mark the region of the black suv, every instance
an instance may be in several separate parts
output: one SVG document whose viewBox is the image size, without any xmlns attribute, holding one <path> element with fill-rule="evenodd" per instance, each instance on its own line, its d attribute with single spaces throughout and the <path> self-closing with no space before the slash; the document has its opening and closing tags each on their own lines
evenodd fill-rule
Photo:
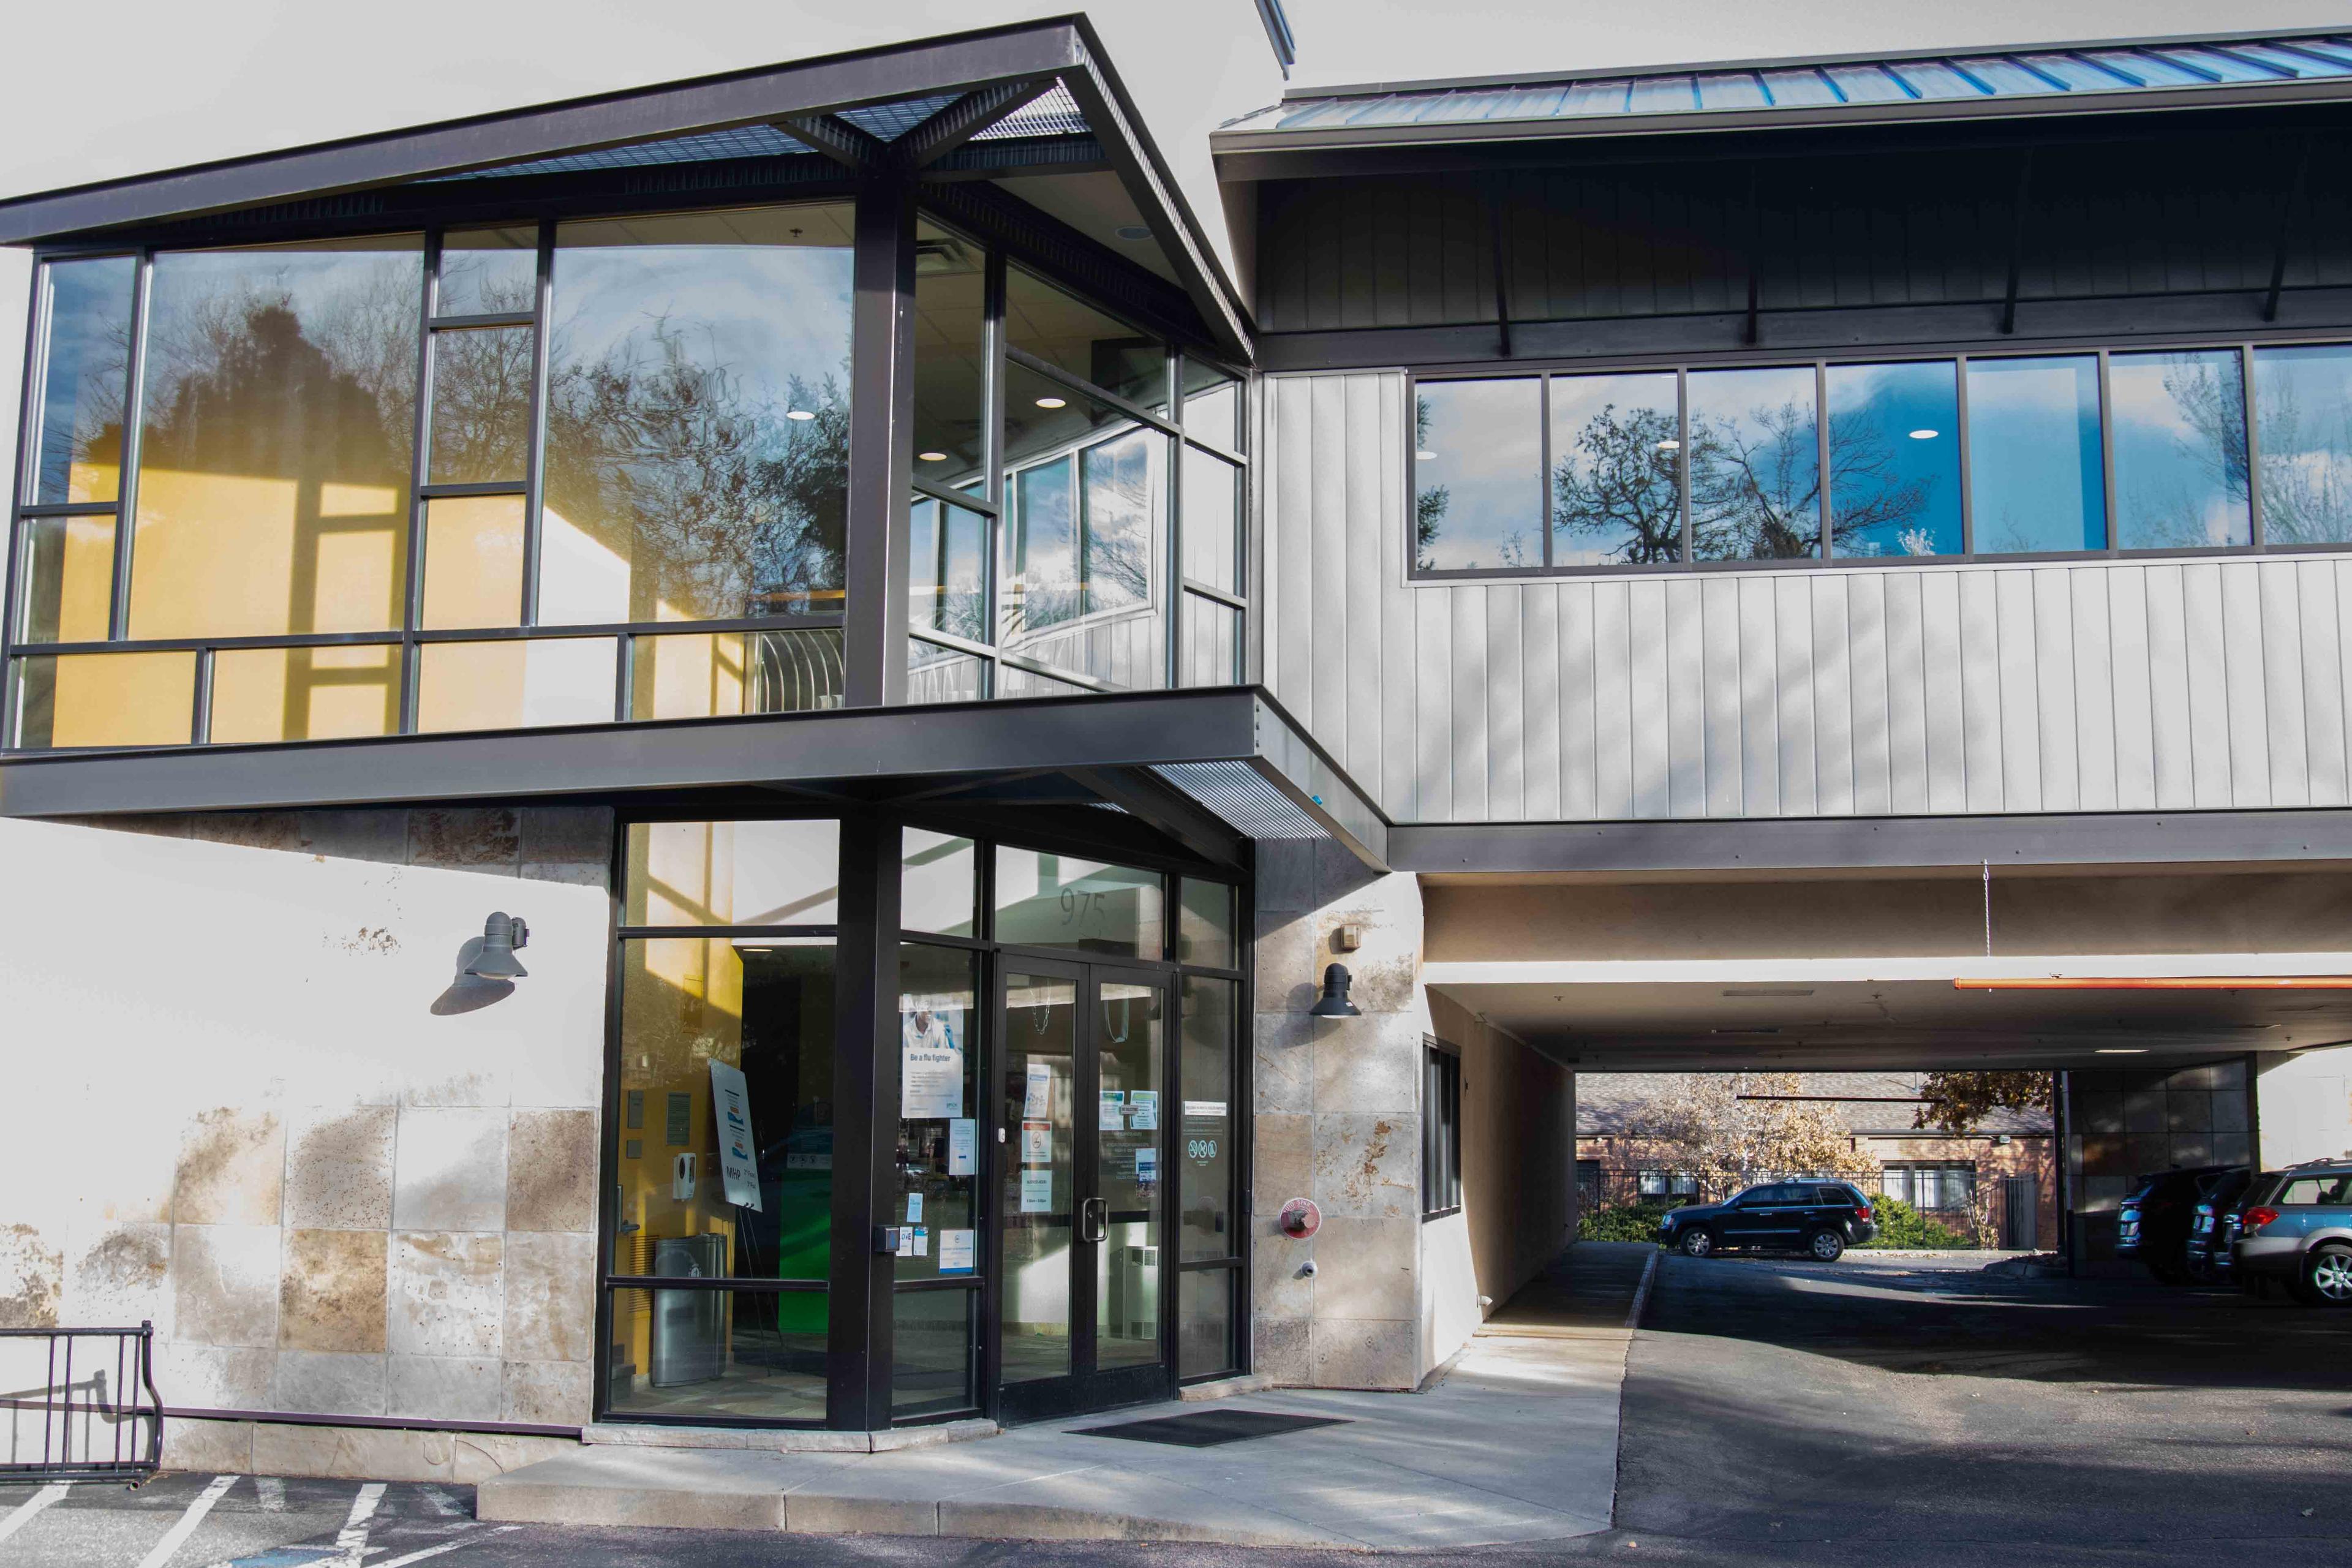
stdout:
<svg viewBox="0 0 2352 1568">
<path fill-rule="evenodd" d="M 2238 1213 L 2248 1187 L 2255 1178 L 2251 1169 L 2241 1167 L 2208 1179 L 2195 1209 L 2186 1246 L 2186 1263 L 2191 1278 L 2209 1283 L 2230 1283 L 2234 1278 L 2231 1251 L 2239 1228 Z"/>
<path fill-rule="evenodd" d="M 2210 1166 L 2167 1171 L 2141 1177 L 2121 1203 L 2116 1257 L 2143 1262 L 2158 1281 L 2170 1285 L 2187 1284 L 2191 1279 L 2187 1244 L 2206 1181 L 2236 1167 Z"/>
<path fill-rule="evenodd" d="M 1876 1235 L 1874 1211 L 1867 1198 L 1848 1184 L 1832 1181 L 1801 1180 L 1752 1186 L 1720 1205 L 1685 1206 L 1669 1213 L 1661 1223 L 1661 1241 L 1692 1257 L 1704 1258 L 1727 1248 L 1801 1250 L 1822 1261 L 1835 1261 L 1848 1246 L 1864 1245 Z"/>
</svg>

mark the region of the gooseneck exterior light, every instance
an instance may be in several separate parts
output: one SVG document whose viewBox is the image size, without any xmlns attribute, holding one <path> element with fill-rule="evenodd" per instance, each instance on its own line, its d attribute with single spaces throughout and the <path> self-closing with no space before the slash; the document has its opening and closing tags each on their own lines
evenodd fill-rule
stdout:
<svg viewBox="0 0 2352 1568">
<path fill-rule="evenodd" d="M 1353 1017 L 1360 1016 L 1360 1011 L 1348 998 L 1352 976 L 1344 965 L 1335 963 L 1328 965 L 1324 973 L 1322 996 L 1310 1010 L 1310 1016 L 1319 1017 Z"/>
<path fill-rule="evenodd" d="M 465 973 L 486 979 L 514 979 L 527 976 L 529 972 L 515 957 L 516 951 L 528 945 L 528 925 L 523 920 L 500 911 L 492 913 L 487 920 L 479 953 L 466 967 Z"/>
</svg>

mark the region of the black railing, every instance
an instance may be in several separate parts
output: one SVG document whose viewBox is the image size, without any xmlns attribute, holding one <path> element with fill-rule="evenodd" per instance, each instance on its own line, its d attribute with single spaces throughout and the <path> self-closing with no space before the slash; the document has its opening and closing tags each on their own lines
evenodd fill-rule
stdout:
<svg viewBox="0 0 2352 1568">
<path fill-rule="evenodd" d="M 134 1485 L 154 1475 L 161 1462 L 163 1411 L 153 1380 L 153 1333 L 151 1321 L 133 1328 L 0 1329 L 0 1405 L 7 1411 L 5 1446 L 0 1446 L 0 1483 L 119 1479 Z"/>
</svg>

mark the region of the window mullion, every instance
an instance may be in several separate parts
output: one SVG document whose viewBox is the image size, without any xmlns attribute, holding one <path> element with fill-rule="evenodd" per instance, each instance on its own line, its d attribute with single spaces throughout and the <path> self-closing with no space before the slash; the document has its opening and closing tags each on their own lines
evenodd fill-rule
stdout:
<svg viewBox="0 0 2352 1568">
<path fill-rule="evenodd" d="M 146 332 L 152 287 L 153 252 L 142 250 L 139 257 L 131 310 L 128 381 L 122 421 L 122 442 L 118 479 L 115 567 L 110 635 L 114 641 L 129 638 L 137 493 L 143 421 L 143 395 L 146 369 Z"/>
</svg>

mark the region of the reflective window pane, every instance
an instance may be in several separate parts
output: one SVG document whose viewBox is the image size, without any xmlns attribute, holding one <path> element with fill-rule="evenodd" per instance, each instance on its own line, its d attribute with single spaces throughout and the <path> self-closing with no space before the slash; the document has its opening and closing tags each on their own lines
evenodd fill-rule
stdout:
<svg viewBox="0 0 2352 1568">
<path fill-rule="evenodd" d="M 112 516 L 30 517 L 22 521 L 20 641 L 30 643 L 99 641 L 108 639 L 112 595 L 116 520 Z"/>
<path fill-rule="evenodd" d="M 841 602 L 847 452 L 851 308 L 850 209 L 811 206 L 583 222 L 560 227 L 555 257 L 540 589 L 541 619 L 549 625 L 727 618 L 837 609 Z"/>
<path fill-rule="evenodd" d="M 1680 414 L 1676 376 L 1671 373 L 1553 378 L 1550 386 L 1553 555 L 1554 565 L 1656 564 L 1677 562 L 1682 554 Z"/>
<path fill-rule="evenodd" d="M 908 1234 L 895 1262 L 896 1277 L 900 1281 L 978 1275 L 978 1106 L 980 1054 L 977 1013 L 979 955 L 973 952 L 908 942 L 899 946 L 899 1023 L 900 1118 L 897 1154 L 898 1187 L 893 1207 L 877 1223 L 907 1227 Z"/>
<path fill-rule="evenodd" d="M 1187 878 L 1181 882 L 1177 958 L 1180 963 L 1216 968 L 1232 968 L 1237 965 L 1236 890 L 1229 885 Z"/>
<path fill-rule="evenodd" d="M 1156 411 L 1166 408 L 1166 352 L 1160 342 L 1015 266 L 1006 269 L 1005 331 L 1008 343 L 1130 402 Z"/>
<path fill-rule="evenodd" d="M 1543 565 L 1543 478 L 1539 381 L 1532 378 L 1484 381 L 1432 381 L 1417 384 L 1414 438 L 1414 562 L 1421 571 L 1535 568 Z"/>
<path fill-rule="evenodd" d="M 2242 358 L 2234 350 L 2112 355 L 2108 363 L 2118 549 L 2190 548 L 2249 544 L 2251 530 Z"/>
<path fill-rule="evenodd" d="M 826 818 L 632 824 L 626 834 L 624 923 L 633 926 L 763 925 L 830 925 L 838 919 L 839 823 Z"/>
<path fill-rule="evenodd" d="M 1948 361 L 1878 365 L 1833 365 L 1826 368 L 1833 554 L 1845 557 L 1958 555 L 1964 547 L 1959 476 L 1957 366 Z"/>
<path fill-rule="evenodd" d="M 942 703 L 982 700 L 987 693 L 987 660 L 950 647 L 911 637 L 908 641 L 908 675 L 907 700 L 911 704 Z"/>
<path fill-rule="evenodd" d="M 423 732 L 611 722 L 614 719 L 617 654 L 616 640 L 605 637 L 427 643 L 421 647 L 416 728 Z"/>
<path fill-rule="evenodd" d="M 914 439 L 917 474 L 930 483 L 956 488 L 985 474 L 985 252 L 978 244 L 924 222 L 918 226 L 915 311 Z"/>
<path fill-rule="evenodd" d="M 436 331 L 434 335 L 430 436 L 430 482 L 437 484 L 520 482 L 526 477 L 536 333 L 527 327 Z"/>
<path fill-rule="evenodd" d="M 537 307 L 537 226 L 525 225 L 447 231 L 443 237 L 435 312 L 441 317 L 532 311 Z"/>
<path fill-rule="evenodd" d="M 830 710 L 840 706 L 844 689 L 843 633 L 836 628 L 640 636 L 632 640 L 631 719 L 672 720 Z"/>
<path fill-rule="evenodd" d="M 1185 576 L 1231 594 L 1238 592 L 1242 469 L 1188 443 L 1183 449 L 1182 522 L 1183 568 Z"/>
<path fill-rule="evenodd" d="M 1178 1369 L 1180 1379 L 1201 1378 L 1235 1370 L 1237 1365 L 1233 1348 L 1233 1291 L 1240 1272 L 1233 1269 L 1198 1269 L 1181 1272 L 1179 1280 Z"/>
<path fill-rule="evenodd" d="M 942 632 L 971 641 L 987 642 L 986 575 L 989 531 L 987 519 L 980 513 L 919 495 L 910 503 L 909 623 L 911 627 Z"/>
<path fill-rule="evenodd" d="M 2065 552 L 2105 549 L 2106 534 L 2097 365 L 2094 356 L 1971 360 L 1967 370 L 1970 449 L 1969 474 L 1974 552 L 1979 554 Z"/>
<path fill-rule="evenodd" d="M 1241 1245 L 1234 1206 L 1234 1119 L 1233 1086 L 1238 989 L 1234 982 L 1188 976 L 1183 981 L 1181 1140 L 1177 1153 L 1181 1173 L 1180 1231 L 1181 1259 L 1191 1261 L 1238 1256 Z"/>
<path fill-rule="evenodd" d="M 394 629 L 403 616 L 423 252 L 417 237 L 391 237 L 232 250 L 161 253 L 152 267 L 130 614 L 131 636 L 142 638 Z"/>
<path fill-rule="evenodd" d="M 999 1125 L 1009 1133 L 997 1185 L 1002 1267 L 999 1281 L 999 1379 L 1007 1384 L 1066 1374 L 1072 1371 L 1071 1250 L 1074 1239 L 1074 1098 L 1076 1080 L 1078 985 L 1065 977 L 1022 973 L 1015 965 L 1003 973 Z"/>
<path fill-rule="evenodd" d="M 972 1408 L 978 1403 L 973 1384 L 974 1312 L 980 1296 L 973 1290 L 899 1291 L 893 1296 L 892 1384 L 891 1415 L 898 1421 Z"/>
<path fill-rule="evenodd" d="M 1695 373 L 1687 377 L 1692 547 L 1696 560 L 1798 559 L 1821 553 L 1820 469 L 1814 374 L 1811 366 Z"/>
<path fill-rule="evenodd" d="M 370 644 L 280 648 L 233 648 L 217 650 L 213 661 L 209 740 L 214 743 L 287 742 L 384 735 L 398 731 L 402 654 L 396 645 Z"/>
<path fill-rule="evenodd" d="M 972 840 L 908 826 L 904 832 L 901 854 L 901 928 L 965 937 L 973 936 L 977 899 L 977 849 Z"/>
<path fill-rule="evenodd" d="M 819 1426 L 825 1416 L 828 1296 L 824 1290 L 622 1288 L 610 1290 L 614 1353 L 609 1409 L 613 1416 L 654 1415 L 696 1420 L 712 1417 L 780 1425 Z M 671 1243 L 659 1258 L 665 1273 L 689 1276 L 701 1258 L 684 1240 Z"/>
<path fill-rule="evenodd" d="M 425 503 L 425 552 L 419 623 L 424 629 L 461 629 L 512 626 L 520 624 L 526 499 L 519 496 L 437 497 Z"/>
<path fill-rule="evenodd" d="M 994 892 L 995 939 L 1002 942 L 1035 946 L 1072 948 L 1107 956 L 1160 958 L 1162 949 L 1162 878 L 1155 872 L 1011 847 L 998 847 Z"/>
<path fill-rule="evenodd" d="M 2352 346 L 2256 349 L 2255 406 L 2259 435 L 2261 505 L 2265 541 L 2273 544 L 2352 543 Z"/>
<path fill-rule="evenodd" d="M 188 744 L 192 734 L 196 656 L 192 650 L 56 656 L 23 658 L 16 662 L 16 747 L 30 750 L 79 747 Z"/>
<path fill-rule="evenodd" d="M 1096 1363 L 1100 1369 L 1162 1363 L 1160 1276 L 1163 1257 L 1160 1182 L 1166 1132 L 1158 1111 L 1166 1043 L 1168 994 L 1161 984 L 1100 976 L 1097 984 L 1097 1051 L 1099 1091 L 1094 1105 L 1096 1135 L 1094 1191 L 1103 1202 L 1108 1230 L 1098 1249 L 1095 1280 Z"/>
<path fill-rule="evenodd" d="M 52 262 L 42 268 L 47 332 L 37 408 L 32 500 L 46 504 L 109 501 L 118 497 L 135 262 L 128 257 Z"/>
<path fill-rule="evenodd" d="M 1184 637 L 1181 683 L 1189 688 L 1238 684 L 1243 679 L 1241 664 L 1242 614 L 1230 605 L 1188 591 L 1181 595 Z"/>
<path fill-rule="evenodd" d="M 1181 423 L 1186 432 L 1235 451 L 1240 448 L 1240 425 L 1244 406 L 1239 384 L 1225 377 L 1222 373 L 1189 358 L 1184 362 L 1185 400 Z"/>
</svg>

